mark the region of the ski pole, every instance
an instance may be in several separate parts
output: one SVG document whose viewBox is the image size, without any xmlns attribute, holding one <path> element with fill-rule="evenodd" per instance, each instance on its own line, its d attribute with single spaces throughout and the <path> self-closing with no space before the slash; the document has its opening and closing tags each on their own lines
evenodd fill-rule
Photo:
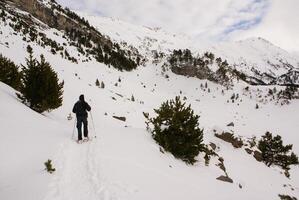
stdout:
<svg viewBox="0 0 299 200">
<path fill-rule="evenodd" d="M 77 120 L 75 118 L 74 123 L 72 135 L 72 139 L 74 139 L 74 135 L 76 122 Z"/>
<path fill-rule="evenodd" d="M 96 133 L 96 130 L 94 124 L 92 113 L 90 110 L 90 114 L 93 126 L 95 135 L 95 139 L 97 135 Z"/>
</svg>

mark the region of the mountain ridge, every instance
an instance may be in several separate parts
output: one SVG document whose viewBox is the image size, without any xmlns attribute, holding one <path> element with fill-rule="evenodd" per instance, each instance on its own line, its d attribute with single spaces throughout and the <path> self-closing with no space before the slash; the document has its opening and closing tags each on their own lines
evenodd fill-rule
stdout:
<svg viewBox="0 0 299 200">
<path fill-rule="evenodd" d="M 123 42 L 129 43 L 135 46 L 140 51 L 149 56 L 153 56 L 152 52 L 155 51 L 169 56 L 173 50 L 184 49 L 190 49 L 194 56 L 208 52 L 215 54 L 215 57 L 219 57 L 223 60 L 227 60 L 230 65 L 232 70 L 235 69 L 244 74 L 247 75 L 249 84 L 276 85 L 292 85 L 299 86 L 299 80 L 293 77 L 289 77 L 288 74 L 299 72 L 299 58 L 261 37 L 250 38 L 243 40 L 232 42 L 222 42 L 216 45 L 209 45 L 202 47 L 197 47 L 198 44 L 192 45 L 192 41 L 189 37 L 180 36 L 168 33 L 162 30 L 153 30 L 146 28 L 141 28 L 138 26 L 116 19 L 92 16 L 80 13 L 83 16 L 87 19 L 98 29 L 117 41 L 121 42 L 123 36 Z M 288 77 L 288 81 L 280 81 L 282 77 Z"/>
<path fill-rule="evenodd" d="M 32 0 L 28 1 L 20 0 L 5 1 L 10 5 L 29 12 L 34 16 L 48 25 L 62 32 L 63 37 L 69 38 L 69 44 L 75 46 L 82 55 L 86 57 L 85 61 L 90 61 L 91 57 L 100 62 L 111 65 L 121 70 L 131 70 L 144 63 L 148 60 L 155 60 L 154 63 L 167 61 L 174 50 L 185 49 L 191 49 L 194 57 L 208 53 L 214 54 L 214 57 L 219 58 L 228 62 L 228 69 L 242 75 L 242 80 L 252 85 L 287 85 L 299 87 L 299 80 L 297 75 L 299 72 L 299 59 L 277 46 L 262 38 L 250 38 L 245 40 L 234 42 L 225 42 L 217 45 L 202 47 L 198 47 L 197 44 L 192 44 L 192 39 L 184 36 L 171 34 L 160 29 L 158 30 L 145 27 L 139 27 L 119 20 L 85 15 L 81 13 L 81 17 L 67 8 L 64 9 L 54 1 L 46 1 Z M 65 49 L 62 45 L 47 39 L 45 35 L 41 38 L 54 47 L 53 53 L 59 52 L 73 62 L 77 62 L 77 58 L 69 55 L 69 52 L 60 52 Z M 33 28 L 29 28 L 30 34 L 37 35 L 31 38 L 37 39 L 39 33 Z M 24 19 L 30 23 L 30 16 Z M 208 66 L 215 71 L 214 66 Z M 19 22 L 20 25 L 22 30 L 22 23 Z M 187 76 L 191 76 L 184 72 Z"/>
<path fill-rule="evenodd" d="M 109 64 L 121 70 L 131 70 L 137 67 L 140 63 L 140 56 L 137 50 L 133 48 L 133 51 L 127 51 L 120 48 L 119 44 L 112 42 L 109 38 L 105 37 L 98 31 L 88 23 L 85 19 L 80 17 L 75 13 L 66 8 L 62 8 L 55 0 L 51 1 L 28 0 L 11 0 L 9 1 L 5 0 L 1 5 L 4 10 L 13 15 L 16 15 L 18 24 L 16 30 L 25 28 L 27 33 L 29 31 L 31 35 L 31 40 L 36 40 L 37 43 L 39 34 L 35 28 L 31 16 L 32 16 L 46 24 L 48 26 L 62 32 L 70 41 L 70 44 L 77 47 L 78 51 L 89 59 L 90 56 L 94 57 L 98 62 Z M 56 47 L 54 54 L 57 51 L 63 50 L 63 48 L 53 41 L 50 41 L 51 45 Z M 30 14 L 27 16 L 23 13 L 16 13 L 13 8 L 17 8 Z M 70 60 L 77 63 L 77 61 L 73 56 Z M 44 37 L 45 41 L 47 39 L 45 35 Z"/>
</svg>

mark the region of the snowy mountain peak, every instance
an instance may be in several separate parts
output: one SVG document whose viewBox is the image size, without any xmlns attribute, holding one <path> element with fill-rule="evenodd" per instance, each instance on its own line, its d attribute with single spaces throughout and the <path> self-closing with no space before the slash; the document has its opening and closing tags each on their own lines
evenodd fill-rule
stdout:
<svg viewBox="0 0 299 200">
<path fill-rule="evenodd" d="M 261 42 L 269 44 L 270 44 L 272 43 L 264 38 L 260 37 L 251 37 L 243 40 L 238 41 L 241 42 L 246 42 L 244 41 L 253 42 Z"/>
<path fill-rule="evenodd" d="M 182 35 L 176 35 L 164 32 L 163 30 L 155 31 L 146 27 L 141 27 L 117 20 L 95 16 L 80 14 L 101 32 L 108 36 L 113 40 L 119 42 L 124 42 L 137 48 L 147 58 L 155 56 L 152 53 L 153 51 L 165 54 L 167 58 L 175 49 L 190 49 L 195 57 L 198 54 L 202 55 L 206 52 L 210 52 L 221 58 L 228 61 L 232 70 L 236 70 L 246 75 L 249 84 L 292 84 L 299 85 L 299 80 L 290 78 L 291 82 L 285 82 L 277 81 L 280 76 L 284 76 L 289 73 L 290 70 L 295 71 L 299 69 L 299 59 L 295 56 L 280 48 L 274 45 L 265 39 L 259 37 L 255 38 L 249 38 L 245 40 L 234 42 L 226 42 L 211 46 L 204 46 L 198 47 L 189 37 Z"/>
</svg>

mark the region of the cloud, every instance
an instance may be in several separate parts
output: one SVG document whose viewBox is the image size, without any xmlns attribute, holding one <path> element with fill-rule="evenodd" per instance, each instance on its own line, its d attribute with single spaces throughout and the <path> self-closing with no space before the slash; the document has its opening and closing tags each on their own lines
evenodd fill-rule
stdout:
<svg viewBox="0 0 299 200">
<path fill-rule="evenodd" d="M 97 15 L 118 18 L 125 21 L 140 25 L 155 27 L 161 27 L 166 30 L 177 33 L 184 33 L 192 36 L 201 41 L 212 41 L 234 40 L 254 36 L 261 36 L 282 46 L 287 49 L 296 49 L 290 41 L 297 37 L 299 29 L 298 26 L 299 21 L 296 13 L 298 9 L 299 0 L 199 0 L 149 0 L 145 1 L 135 0 L 71 0 L 56 0 L 60 3 L 73 9 Z M 284 36 L 290 37 L 286 40 Z"/>
<path fill-rule="evenodd" d="M 229 36 L 236 31 L 243 30 L 248 30 L 254 27 L 260 23 L 264 15 L 268 8 L 269 2 L 268 0 L 248 0 L 246 1 L 234 0 L 229 2 L 230 3 L 223 14 L 220 16 L 218 18 L 206 31 L 197 36 L 200 38 L 204 38 L 209 40 L 218 41 L 228 40 L 232 37 Z"/>
<path fill-rule="evenodd" d="M 237 31 L 229 37 L 236 39 L 243 39 L 249 37 L 255 36 L 259 36 L 265 38 L 275 44 L 287 50 L 292 51 L 299 51 L 299 19 L 298 15 L 299 7 L 299 0 L 283 0 L 285 1 L 277 0 L 272 0 L 271 6 L 270 6 L 268 11 L 263 18 L 259 24 L 251 29 L 247 30 L 241 30 Z"/>
</svg>

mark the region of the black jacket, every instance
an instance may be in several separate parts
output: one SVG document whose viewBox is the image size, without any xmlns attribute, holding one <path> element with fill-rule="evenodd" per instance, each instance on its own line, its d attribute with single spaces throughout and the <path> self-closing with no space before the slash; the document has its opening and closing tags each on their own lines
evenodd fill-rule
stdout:
<svg viewBox="0 0 299 200">
<path fill-rule="evenodd" d="M 77 118 L 80 117 L 87 118 L 88 114 L 87 115 L 87 111 L 90 111 L 91 109 L 91 108 L 87 102 L 79 100 L 80 101 L 76 102 L 74 106 L 72 111 L 76 114 Z"/>
</svg>

